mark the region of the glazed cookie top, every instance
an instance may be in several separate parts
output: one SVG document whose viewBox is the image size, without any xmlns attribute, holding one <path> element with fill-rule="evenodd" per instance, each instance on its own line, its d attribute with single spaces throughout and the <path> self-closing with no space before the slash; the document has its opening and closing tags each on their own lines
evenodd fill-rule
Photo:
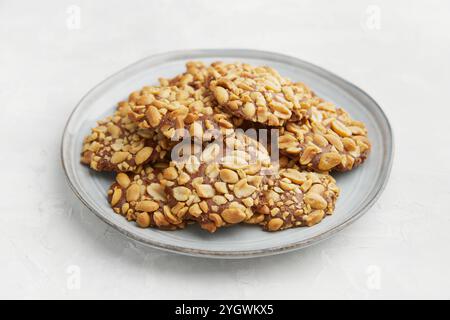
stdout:
<svg viewBox="0 0 450 320">
<path fill-rule="evenodd" d="M 320 222 L 326 214 L 331 214 L 334 210 L 335 203 L 339 193 L 339 188 L 336 186 L 335 181 L 331 176 L 327 175 L 310 172 L 302 172 L 295 168 L 283 169 L 277 174 L 267 179 L 260 196 L 256 199 L 254 208 L 255 214 L 249 223 L 257 224 L 261 224 L 266 231 L 277 231 L 295 227 L 306 226 L 311 226 Z"/>
<path fill-rule="evenodd" d="M 210 72 L 212 79 L 210 80 L 209 87 L 221 107 L 228 112 L 240 118 L 273 126 L 281 126 L 295 114 L 294 120 L 300 120 L 307 111 L 302 109 L 301 101 L 310 98 L 313 94 L 309 88 L 301 83 L 292 83 L 291 81 L 280 76 L 277 71 L 269 67 L 254 67 L 243 63 L 227 64 L 218 62 L 211 65 L 216 72 L 214 73 Z"/>
<path fill-rule="evenodd" d="M 259 194 L 264 177 L 264 170 L 270 170 L 270 159 L 266 150 L 255 141 L 243 135 L 241 136 L 232 135 L 224 138 L 223 148 L 217 141 L 208 145 L 199 155 L 191 155 L 184 161 L 173 161 L 166 170 L 171 173 L 167 175 L 166 191 L 168 196 L 168 203 L 174 215 L 182 211 L 188 219 L 197 221 L 203 229 L 213 232 L 220 227 L 239 223 L 252 217 L 253 213 L 251 208 Z"/>
<path fill-rule="evenodd" d="M 114 114 L 98 122 L 96 127 L 92 129 L 91 134 L 84 138 L 81 157 L 81 162 L 88 165 L 93 169 L 97 171 L 110 171 L 123 172 L 140 170 L 143 165 L 152 162 L 160 161 L 167 158 L 168 152 L 172 147 L 171 143 L 167 138 L 160 136 L 151 130 L 145 129 L 140 129 L 128 116 L 130 109 L 127 103 L 120 103 L 118 108 Z"/>
<path fill-rule="evenodd" d="M 111 206 L 116 213 L 124 215 L 129 220 L 137 221 L 138 226 L 143 228 L 152 227 L 168 230 L 173 230 L 185 227 L 184 217 L 179 215 L 173 214 L 167 204 L 167 200 L 165 192 L 165 171 L 168 165 L 166 162 L 161 164 L 156 164 L 152 167 L 147 166 L 146 168 L 135 174 L 118 173 L 116 177 L 116 182 L 112 184 L 108 192 L 108 199 Z"/>
<path fill-rule="evenodd" d="M 217 109 L 217 105 L 211 93 L 204 88 L 201 88 L 196 90 L 188 86 L 181 88 L 174 86 L 168 87 L 144 87 L 140 92 L 136 92 L 129 96 L 129 104 L 131 109 L 130 118 L 137 123 L 140 128 L 147 129 L 152 129 L 160 133 L 172 141 L 180 141 L 188 132 L 191 136 L 196 135 L 203 136 L 203 132 L 209 130 L 215 130 L 223 134 L 228 134 L 232 132 L 234 127 L 233 123 L 234 119 L 229 115 Z"/>
<path fill-rule="evenodd" d="M 310 106 L 308 119 L 303 121 L 295 122 L 288 122 L 285 126 L 280 129 L 279 138 L 279 146 L 280 152 L 290 157 L 297 159 L 300 166 L 305 169 L 322 172 L 326 172 L 331 170 L 342 171 L 348 171 L 361 164 L 366 158 L 371 148 L 371 144 L 367 136 L 367 130 L 362 122 L 354 120 L 343 109 L 337 108 L 332 104 L 319 99 L 313 106 Z"/>
</svg>

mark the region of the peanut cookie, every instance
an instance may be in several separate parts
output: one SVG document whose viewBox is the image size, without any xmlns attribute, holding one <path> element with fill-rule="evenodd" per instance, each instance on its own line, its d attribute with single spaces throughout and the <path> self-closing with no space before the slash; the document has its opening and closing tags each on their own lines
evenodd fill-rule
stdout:
<svg viewBox="0 0 450 320">
<path fill-rule="evenodd" d="M 190 61 L 186 63 L 186 70 L 185 72 L 174 77 L 169 79 L 165 78 L 159 78 L 160 86 L 165 87 L 176 86 L 182 88 L 189 86 L 195 89 L 207 88 L 210 80 L 215 73 L 218 77 L 217 71 L 210 67 L 199 61 Z"/>
<path fill-rule="evenodd" d="M 167 169 L 165 177 L 168 181 L 166 188 L 168 202 L 173 214 L 186 215 L 187 219 L 197 221 L 202 228 L 210 232 L 215 232 L 218 228 L 236 224 L 251 218 L 253 214 L 251 209 L 259 194 L 264 177 L 264 170 L 270 168 L 270 160 L 266 150 L 259 146 L 257 142 L 243 135 L 239 136 L 233 135 L 224 138 L 222 149 L 216 141 L 208 145 L 200 155 L 192 155 L 184 161 L 173 161 Z"/>
<path fill-rule="evenodd" d="M 280 129 L 279 138 L 279 148 L 281 153 L 298 160 L 300 166 L 305 169 L 322 172 L 327 172 L 331 170 L 342 171 L 349 171 L 361 164 L 366 158 L 371 148 L 371 144 L 367 136 L 367 131 L 363 123 L 352 119 L 343 109 L 337 108 L 332 104 L 319 99 L 317 99 L 314 106 L 310 106 L 308 119 L 297 122 L 288 122 L 285 126 Z"/>
<path fill-rule="evenodd" d="M 144 87 L 139 93 L 135 93 L 131 96 L 129 101 L 131 108 L 130 117 L 141 129 L 152 129 L 162 134 L 167 138 L 173 141 L 178 141 L 182 139 L 187 131 L 192 137 L 194 134 L 202 136 L 204 131 L 211 131 L 215 130 L 221 134 L 227 134 L 233 132 L 234 124 L 231 116 L 219 110 L 212 94 L 204 88 L 196 90 L 188 86 L 181 88 L 174 86 L 169 87 Z"/>
<path fill-rule="evenodd" d="M 182 216 L 172 214 L 168 206 L 165 191 L 165 179 L 164 177 L 167 164 L 155 164 L 154 167 L 147 167 L 136 174 L 126 173 L 118 173 L 116 177 L 116 182 L 112 184 L 108 192 L 108 201 L 115 212 L 124 216 L 130 221 L 135 221 L 141 228 L 153 227 L 168 230 L 180 229 L 185 227 Z"/>
<path fill-rule="evenodd" d="M 122 102 L 119 106 L 114 115 L 99 121 L 97 126 L 93 128 L 91 134 L 84 139 L 81 157 L 81 162 L 88 165 L 93 169 L 97 171 L 110 171 L 123 172 L 139 170 L 144 165 L 151 162 L 160 161 L 168 157 L 168 152 L 172 147 L 171 143 L 167 138 L 159 136 L 152 130 L 138 128 L 136 124 L 129 119 L 128 114 L 130 110 L 128 103 Z"/>
<path fill-rule="evenodd" d="M 300 120 L 307 111 L 303 109 L 300 102 L 313 96 L 312 92 L 308 87 L 301 83 L 292 83 L 291 81 L 280 76 L 277 71 L 269 67 L 254 67 L 247 64 L 236 63 L 234 64 L 227 64 L 220 62 L 211 64 L 217 74 L 214 74 L 210 71 L 211 80 L 209 86 L 220 106 L 226 111 L 240 118 L 273 126 L 281 126 L 295 114 L 294 120 Z"/>
<path fill-rule="evenodd" d="M 302 172 L 294 168 L 281 170 L 277 175 L 267 179 L 260 196 L 255 200 L 254 215 L 247 223 L 260 224 L 266 231 L 275 231 L 304 226 L 311 226 L 318 223 L 327 215 L 332 214 L 336 200 L 339 194 L 339 188 L 336 186 L 335 181 L 331 176 L 327 175 L 309 172 Z"/>
</svg>

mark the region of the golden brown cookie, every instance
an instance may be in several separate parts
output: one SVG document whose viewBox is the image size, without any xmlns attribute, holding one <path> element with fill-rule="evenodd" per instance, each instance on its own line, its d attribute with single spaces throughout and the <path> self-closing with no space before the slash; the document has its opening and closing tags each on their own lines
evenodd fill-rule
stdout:
<svg viewBox="0 0 450 320">
<path fill-rule="evenodd" d="M 198 222 L 202 228 L 214 233 L 218 228 L 236 224 L 251 218 L 253 214 L 251 209 L 260 192 L 265 171 L 270 169 L 270 160 L 266 150 L 255 141 L 243 135 L 241 136 L 232 135 L 224 138 L 223 144 L 225 149 L 220 147 L 218 141 L 208 145 L 199 155 L 192 155 L 183 161 L 173 162 L 165 172 L 165 177 L 168 181 L 166 188 L 169 206 L 174 214 L 186 215 L 186 218 Z"/>
<path fill-rule="evenodd" d="M 294 119 L 299 121 L 307 111 L 302 109 L 301 101 L 312 97 L 313 93 L 308 87 L 301 83 L 292 83 L 291 81 L 280 76 L 277 71 L 269 67 L 254 67 L 247 64 L 238 63 L 228 64 L 222 62 L 218 62 L 211 65 L 217 73 L 213 74 L 210 72 L 212 78 L 209 83 L 209 87 L 221 107 L 226 111 L 240 118 L 273 126 L 281 126 L 295 115 Z"/>
<path fill-rule="evenodd" d="M 128 173 L 118 173 L 116 177 L 116 182 L 112 184 L 108 192 L 108 201 L 115 212 L 124 216 L 130 221 L 136 221 L 137 225 L 143 228 L 152 227 L 168 230 L 180 229 L 185 227 L 183 216 L 173 214 L 167 204 L 167 200 L 165 192 L 165 186 L 164 171 L 168 164 L 155 164 L 154 167 L 147 167 L 136 174 Z"/>
<path fill-rule="evenodd" d="M 129 103 L 131 108 L 130 117 L 141 129 L 151 129 L 162 134 L 167 138 L 173 141 L 180 141 L 186 134 L 203 136 L 203 132 L 215 130 L 221 134 L 227 134 L 233 132 L 234 124 L 235 119 L 218 109 L 214 98 L 210 92 L 204 88 L 196 90 L 188 86 L 181 88 L 174 86 L 169 87 L 144 87 L 142 90 L 131 95 Z"/>
<path fill-rule="evenodd" d="M 371 144 L 367 136 L 367 130 L 362 122 L 354 120 L 343 109 L 337 108 L 331 103 L 325 102 L 321 99 L 318 99 L 310 105 L 308 118 L 298 122 L 288 122 L 285 126 L 280 129 L 279 138 L 279 146 L 280 152 L 292 158 L 297 159 L 300 166 L 305 169 L 321 172 L 327 172 L 331 170 L 342 171 L 347 171 L 351 170 L 359 165 L 366 159 L 371 148 Z"/>
<path fill-rule="evenodd" d="M 330 215 L 334 210 L 335 203 L 340 191 L 332 177 L 327 175 L 310 172 L 302 172 L 293 168 L 288 169 L 282 169 L 278 174 L 266 179 L 260 196 L 256 199 L 254 209 L 255 214 L 247 223 L 261 224 L 266 231 L 277 231 L 296 227 L 311 226 L 320 222 L 326 215 Z"/>
<path fill-rule="evenodd" d="M 138 170 L 144 165 L 148 163 L 160 161 L 167 158 L 169 150 L 172 148 L 170 141 L 166 138 L 158 135 L 152 130 L 146 129 L 140 129 L 134 122 L 129 119 L 128 114 L 130 110 L 128 103 L 122 102 L 112 117 L 110 116 L 98 122 L 96 127 L 92 129 L 91 134 L 84 138 L 81 157 L 81 162 L 88 165 L 93 169 L 97 171 L 108 171 L 125 172 Z"/>
</svg>

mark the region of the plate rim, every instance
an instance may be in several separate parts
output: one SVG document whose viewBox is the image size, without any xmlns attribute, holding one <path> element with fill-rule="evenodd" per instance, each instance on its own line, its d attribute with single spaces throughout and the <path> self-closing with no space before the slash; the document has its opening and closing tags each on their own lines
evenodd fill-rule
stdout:
<svg viewBox="0 0 450 320">
<path fill-rule="evenodd" d="M 60 148 L 60 159 L 66 179 L 71 189 L 80 201 L 101 220 L 129 238 L 145 245 L 161 250 L 192 256 L 210 258 L 225 258 L 229 259 L 258 257 L 275 255 L 301 249 L 318 243 L 331 237 L 357 220 L 367 212 L 377 201 L 386 187 L 391 173 L 394 156 L 394 134 L 389 119 L 379 104 L 366 92 L 354 84 L 331 71 L 304 60 L 288 55 L 264 50 L 225 48 L 221 49 L 201 49 L 168 51 L 147 56 L 115 72 L 98 83 L 84 94 L 70 114 L 64 127 Z M 372 198 L 356 213 L 338 225 L 310 238 L 294 242 L 290 244 L 260 249 L 255 249 L 231 251 L 221 251 L 202 249 L 195 249 L 163 243 L 142 237 L 126 230 L 109 220 L 94 208 L 83 197 L 77 187 L 72 180 L 68 167 L 69 161 L 65 160 L 65 152 L 69 135 L 68 128 L 75 114 L 88 97 L 102 85 L 116 77 L 130 68 L 148 60 L 156 60 L 166 57 L 166 61 L 171 61 L 185 57 L 198 58 L 216 55 L 228 56 L 239 55 L 253 55 L 257 57 L 269 57 L 288 64 L 299 64 L 328 74 L 370 100 L 381 116 L 381 120 L 386 124 L 387 132 L 386 132 L 390 147 L 388 148 L 381 176 L 381 183 Z"/>
</svg>

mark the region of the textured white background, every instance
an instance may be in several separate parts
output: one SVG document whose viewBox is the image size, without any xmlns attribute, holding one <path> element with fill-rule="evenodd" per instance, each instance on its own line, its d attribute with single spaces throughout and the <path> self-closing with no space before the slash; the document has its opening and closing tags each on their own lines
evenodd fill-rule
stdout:
<svg viewBox="0 0 450 320">
<path fill-rule="evenodd" d="M 255 1 L 172 0 L 132 1 L 2 1 L 0 5 L 0 135 L 2 142 L 0 161 L 0 298 L 328 298 L 450 298 L 450 136 L 449 132 L 450 70 L 450 1 Z M 176 49 L 221 47 L 250 48 L 275 51 L 299 57 L 331 70 L 363 88 L 381 104 L 391 121 L 395 132 L 396 154 L 390 182 L 378 202 L 362 219 L 330 240 L 302 251 L 273 257 L 237 261 L 224 261 L 190 258 L 146 248 L 127 239 L 101 222 L 76 199 L 66 183 L 60 163 L 59 144 L 66 119 L 78 100 L 93 86 L 122 67 L 148 55 Z M 71 4 L 81 8 L 81 24 L 78 30 L 71 19 Z"/>
</svg>

